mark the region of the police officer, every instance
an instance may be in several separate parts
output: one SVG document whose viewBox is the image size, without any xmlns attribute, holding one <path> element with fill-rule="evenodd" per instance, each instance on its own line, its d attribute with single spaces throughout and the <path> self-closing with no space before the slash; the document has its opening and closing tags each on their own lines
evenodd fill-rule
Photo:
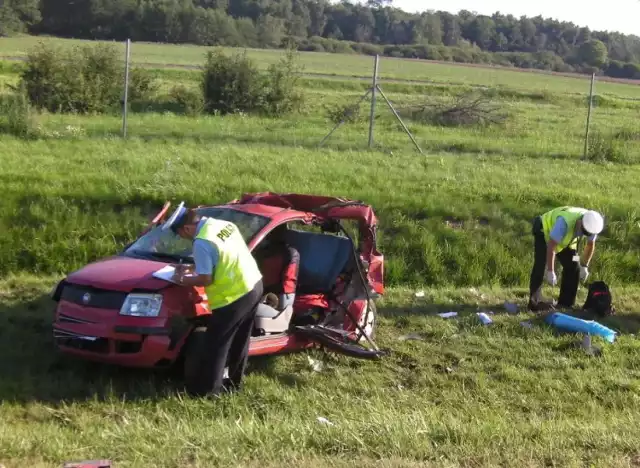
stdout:
<svg viewBox="0 0 640 468">
<path fill-rule="evenodd" d="M 247 362 L 251 333 L 253 328 L 257 306 L 262 297 L 263 291 L 262 275 L 237 226 L 229 221 L 199 216 L 194 210 L 187 210 L 182 202 L 162 228 L 169 229 L 182 238 L 193 240 L 193 253 L 195 264 L 195 275 L 186 275 L 183 269 L 177 268 L 173 279 L 179 284 L 194 287 L 204 287 L 212 313 L 208 320 L 200 364 L 201 370 L 194 382 L 186 382 L 188 392 L 193 395 L 218 394 L 224 390 L 239 390 Z M 222 378 L 226 364 L 228 364 L 228 379 Z"/>
<path fill-rule="evenodd" d="M 582 208 L 563 206 L 552 210 L 534 219 L 532 232 L 534 237 L 534 262 L 530 279 L 530 286 L 529 309 L 533 311 L 540 311 L 550 308 L 550 304 L 541 301 L 541 291 L 544 278 L 554 287 L 557 283 L 557 276 L 555 272 L 555 260 L 557 256 L 563 268 L 562 279 L 557 306 L 561 308 L 572 308 L 575 302 L 579 281 L 586 281 L 589 274 L 588 267 L 593 255 L 597 236 L 604 228 L 604 219 L 600 213 Z M 577 240 L 585 236 L 587 240 L 582 259 L 577 254 Z"/>
</svg>

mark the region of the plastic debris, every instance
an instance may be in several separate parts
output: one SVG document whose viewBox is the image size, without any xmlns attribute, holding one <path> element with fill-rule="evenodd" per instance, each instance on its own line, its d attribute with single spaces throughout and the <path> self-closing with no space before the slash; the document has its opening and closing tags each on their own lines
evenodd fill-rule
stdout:
<svg viewBox="0 0 640 468">
<path fill-rule="evenodd" d="M 445 312 L 447 313 L 442 313 L 436 314 L 442 318 L 449 318 L 454 317 L 458 315 L 457 312 Z"/>
<path fill-rule="evenodd" d="M 476 314 L 484 325 L 488 325 L 494 322 L 492 320 L 486 313 L 482 312 L 483 313 L 478 313 Z"/>
<path fill-rule="evenodd" d="M 68 462 L 64 463 L 63 468 L 111 468 L 112 465 L 110 460 L 85 460 L 87 461 L 73 462 Z"/>
<path fill-rule="evenodd" d="M 591 338 L 590 334 L 586 334 L 583 339 L 581 345 L 581 346 L 585 351 L 587 354 L 593 356 L 597 356 L 601 354 L 601 350 L 599 347 L 595 346 L 592 345 Z"/>
<path fill-rule="evenodd" d="M 602 337 L 610 343 L 613 343 L 616 337 L 616 332 L 594 321 L 589 321 L 557 312 L 546 317 L 546 322 L 558 328 L 564 329 L 575 332 L 580 332 L 598 335 Z"/>
<path fill-rule="evenodd" d="M 425 296 L 425 292 L 423 291 L 419 291 L 415 293 L 415 297 L 420 298 L 426 297 Z"/>
<path fill-rule="evenodd" d="M 507 301 L 505 301 L 504 306 L 507 312 L 511 314 L 517 314 L 519 310 L 518 305 Z"/>
<path fill-rule="evenodd" d="M 327 419 L 323 417 L 317 417 L 317 421 L 322 424 L 333 426 L 336 425 Z"/>
<path fill-rule="evenodd" d="M 316 372 L 320 372 L 323 370 L 324 366 L 322 362 L 314 359 L 309 356 L 307 356 L 308 362 L 312 369 Z"/>
<path fill-rule="evenodd" d="M 424 338 L 418 333 L 409 333 L 411 334 L 404 335 L 399 337 L 398 340 L 403 341 L 416 340 L 420 341 L 424 341 Z"/>
</svg>

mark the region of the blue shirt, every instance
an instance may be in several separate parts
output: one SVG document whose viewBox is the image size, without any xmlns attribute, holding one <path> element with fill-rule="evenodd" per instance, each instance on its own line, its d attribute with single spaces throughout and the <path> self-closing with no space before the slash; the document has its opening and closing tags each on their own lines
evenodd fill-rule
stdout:
<svg viewBox="0 0 640 468">
<path fill-rule="evenodd" d="M 558 217 L 550 233 L 550 238 L 558 243 L 560 243 L 564 237 L 567 231 L 568 227 L 566 220 L 562 217 Z M 574 237 L 575 238 L 585 235 L 584 234 L 581 228 L 576 230 Z M 586 238 L 590 241 L 595 241 L 598 235 L 591 235 Z"/>
<path fill-rule="evenodd" d="M 219 252 L 217 246 L 211 242 L 203 239 L 195 239 L 193 243 L 193 255 L 195 263 L 195 273 L 199 275 L 212 275 L 219 258 Z M 203 217 L 197 226 L 196 235 L 199 233 L 207 218 Z"/>
</svg>

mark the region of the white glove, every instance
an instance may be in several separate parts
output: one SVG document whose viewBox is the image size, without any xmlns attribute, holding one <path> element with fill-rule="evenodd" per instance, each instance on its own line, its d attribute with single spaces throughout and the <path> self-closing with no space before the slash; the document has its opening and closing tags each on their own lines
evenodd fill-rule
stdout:
<svg viewBox="0 0 640 468">
<path fill-rule="evenodd" d="M 588 267 L 580 265 L 580 280 L 584 282 L 588 278 L 589 274 Z"/>
<path fill-rule="evenodd" d="M 557 283 L 557 277 L 555 271 L 547 271 L 546 276 L 547 281 L 550 285 L 555 286 Z"/>
</svg>

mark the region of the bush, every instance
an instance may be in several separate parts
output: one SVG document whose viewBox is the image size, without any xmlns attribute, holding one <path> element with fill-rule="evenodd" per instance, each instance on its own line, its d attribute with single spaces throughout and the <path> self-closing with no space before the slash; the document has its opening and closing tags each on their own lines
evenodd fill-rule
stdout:
<svg viewBox="0 0 640 468">
<path fill-rule="evenodd" d="M 25 92 L 20 89 L 16 89 L 13 93 L 0 95 L 0 133 L 12 135 L 21 138 L 31 138 L 36 136 L 37 132 L 32 110 Z"/>
<path fill-rule="evenodd" d="M 180 106 L 185 114 L 193 116 L 199 115 L 204 109 L 204 99 L 201 92 L 198 90 L 192 90 L 183 85 L 177 85 L 171 89 L 170 94 L 172 100 Z"/>
<path fill-rule="evenodd" d="M 266 73 L 259 71 L 253 62 L 246 56 L 246 52 L 238 53 L 229 58 L 220 50 L 208 52 L 201 83 L 204 100 L 204 110 L 209 113 L 229 114 L 239 112 L 257 112 L 272 115 L 280 115 L 297 110 L 304 100 L 298 86 L 299 75 L 295 60 L 295 52 L 290 49 L 280 63 L 269 67 Z"/>
<path fill-rule="evenodd" d="M 304 99 L 301 89 L 298 85 L 301 75 L 302 69 L 297 65 L 296 60 L 297 55 L 294 49 L 288 49 L 284 58 L 282 58 L 278 64 L 274 64 L 270 66 L 267 72 L 266 87 L 266 91 L 264 99 L 264 109 L 268 115 L 278 116 L 299 110 Z"/>
<path fill-rule="evenodd" d="M 30 102 L 38 108 L 54 112 L 102 113 L 114 108 L 121 103 L 123 92 L 124 65 L 119 59 L 117 50 L 113 46 L 103 45 L 76 47 L 72 49 L 62 49 L 49 45 L 41 44 L 28 54 L 25 66 L 21 73 L 21 84 L 25 89 Z M 148 97 L 153 89 L 152 81 L 149 75 L 140 70 L 130 70 L 130 95 L 132 100 Z"/>
<path fill-rule="evenodd" d="M 586 158 L 589 161 L 599 163 L 609 162 L 616 163 L 625 163 L 630 162 L 630 158 L 626 151 L 623 143 L 614 136 L 606 136 L 599 132 L 595 132 L 590 135 L 589 140 Z"/>
<path fill-rule="evenodd" d="M 208 52 L 202 80 L 202 88 L 206 112 L 226 114 L 240 112 L 249 112 L 261 107 L 263 99 L 264 78 L 251 59 L 246 56 L 246 52 L 240 53 L 229 58 L 220 50 Z"/>
<path fill-rule="evenodd" d="M 357 123 L 363 121 L 360 105 L 350 103 L 345 104 L 338 104 L 325 106 L 326 115 L 329 120 L 335 124 L 337 124 L 342 121 L 348 124 Z"/>
</svg>

